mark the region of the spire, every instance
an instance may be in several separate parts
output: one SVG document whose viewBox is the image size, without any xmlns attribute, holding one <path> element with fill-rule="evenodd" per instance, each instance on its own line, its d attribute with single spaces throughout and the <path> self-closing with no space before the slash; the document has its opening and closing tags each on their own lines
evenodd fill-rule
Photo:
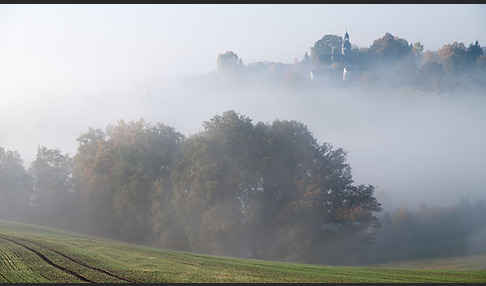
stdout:
<svg viewBox="0 0 486 286">
<path fill-rule="evenodd" d="M 342 42 L 341 54 L 342 58 L 345 63 L 349 60 L 349 56 L 351 51 L 351 46 L 349 38 L 349 35 L 347 31 L 347 27 L 346 26 L 344 38 Z"/>
</svg>

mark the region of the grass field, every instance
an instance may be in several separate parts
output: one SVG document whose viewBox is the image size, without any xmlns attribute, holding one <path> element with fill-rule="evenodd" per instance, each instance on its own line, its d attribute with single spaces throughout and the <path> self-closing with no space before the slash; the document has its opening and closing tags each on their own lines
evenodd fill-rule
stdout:
<svg viewBox="0 0 486 286">
<path fill-rule="evenodd" d="M 313 265 L 220 257 L 146 247 L 66 232 L 49 228 L 10 222 L 0 221 L 0 282 L 157 282 L 481 282 L 486 283 L 486 270 L 480 270 L 486 259 L 486 255 L 462 258 L 414 261 L 370 267 L 342 267 Z"/>
</svg>

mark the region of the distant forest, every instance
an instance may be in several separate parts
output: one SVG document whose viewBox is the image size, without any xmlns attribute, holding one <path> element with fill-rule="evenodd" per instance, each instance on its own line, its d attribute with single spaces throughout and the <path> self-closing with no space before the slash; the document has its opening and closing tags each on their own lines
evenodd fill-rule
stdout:
<svg viewBox="0 0 486 286">
<path fill-rule="evenodd" d="M 275 79 L 296 85 L 311 81 L 318 82 L 330 86 L 345 86 L 354 85 L 370 87 L 381 87 L 385 86 L 394 88 L 405 87 L 437 93 L 461 91 L 467 91 L 486 87 L 486 48 L 481 47 L 478 41 L 471 43 L 467 46 L 463 43 L 457 42 L 446 44 L 437 51 L 425 50 L 423 45 L 419 42 L 412 43 L 388 33 L 376 40 L 368 47 L 359 47 L 352 44 L 352 38 L 346 33 L 344 37 L 328 34 L 314 43 L 309 52 L 305 53 L 302 59 L 296 59 L 293 64 L 288 64 L 272 62 L 259 62 L 244 64 L 242 59 L 233 51 L 228 51 L 217 56 L 217 66 L 220 73 L 243 79 Z"/>
<path fill-rule="evenodd" d="M 463 201 L 449 207 L 423 206 L 417 210 L 398 209 L 384 214 L 376 198 L 374 186 L 354 184 L 345 152 L 329 143 L 318 142 L 304 124 L 294 121 L 276 120 L 271 123 L 254 122 L 249 118 L 231 110 L 204 122 L 202 131 L 188 137 L 161 123 L 153 124 L 141 120 L 129 122 L 120 121 L 103 130 L 90 128 L 78 137 L 78 152 L 72 157 L 59 150 L 40 146 L 35 159 L 26 170 L 18 152 L 0 147 L 0 218 L 53 226 L 65 229 L 166 248 L 221 255 L 304 262 L 351 265 L 445 255 L 463 255 L 485 250 L 486 203 Z"/>
</svg>

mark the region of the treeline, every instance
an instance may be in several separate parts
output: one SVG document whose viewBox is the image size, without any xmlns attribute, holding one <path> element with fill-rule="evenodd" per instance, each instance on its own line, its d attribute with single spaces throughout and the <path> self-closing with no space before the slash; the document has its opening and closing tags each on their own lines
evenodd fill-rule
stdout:
<svg viewBox="0 0 486 286">
<path fill-rule="evenodd" d="M 218 70 L 223 73 L 237 75 L 238 78 L 249 78 L 253 80 L 263 76 L 293 85 L 303 85 L 311 79 L 315 82 L 321 82 L 328 85 L 343 85 L 343 71 L 346 66 L 347 85 L 352 84 L 375 87 L 408 87 L 425 91 L 446 92 L 472 90 L 486 86 L 486 49 L 476 41 L 467 45 L 461 42 L 455 42 L 446 44 L 436 51 L 425 49 L 423 44 L 419 42 L 413 43 L 386 32 L 383 37 L 377 39 L 367 47 L 358 47 L 352 43 L 353 39 L 351 35 L 351 47 L 343 54 L 343 37 L 337 35 L 327 34 L 313 44 L 309 52 L 305 53 L 304 57 L 292 64 L 265 62 L 250 63 L 245 65 L 235 52 L 229 51 L 219 55 L 217 59 Z"/>
<path fill-rule="evenodd" d="M 373 185 L 354 185 L 344 151 L 327 143 L 318 143 L 306 126 L 296 121 L 277 120 L 271 123 L 254 123 L 246 116 L 229 111 L 205 121 L 202 131 L 188 137 L 161 123 L 151 124 L 142 120 L 130 122 L 120 121 L 104 130 L 90 129 L 79 137 L 77 153 L 72 157 L 56 149 L 39 147 L 36 158 L 26 171 L 18 153 L 0 148 L 0 217 L 59 227 L 71 230 L 167 248 L 221 255 L 332 264 L 352 264 L 385 261 L 389 258 L 397 242 L 410 246 L 396 257 L 404 257 L 424 241 L 421 236 L 402 236 L 411 225 L 425 222 L 422 218 L 418 220 L 386 219 L 380 222 L 376 216 L 381 209 L 380 203 L 375 199 Z M 441 213 L 431 217 L 430 224 L 440 222 L 444 229 L 458 227 L 462 220 L 450 220 L 444 224 L 442 220 L 450 216 Z M 446 230 L 445 235 L 434 235 L 435 243 L 449 239 Z M 460 232 L 456 241 L 466 237 L 471 232 Z M 433 228 L 423 227 L 418 232 L 429 231 Z M 469 213 L 462 213 L 460 219 L 466 219 Z M 450 250 L 455 244 L 448 244 Z"/>
<path fill-rule="evenodd" d="M 461 256 L 482 253 L 486 253 L 486 221 L 484 217 L 486 210 L 486 201 L 482 200 L 472 201 L 464 199 L 455 204 L 447 206 L 429 206 L 425 204 L 414 210 L 400 208 L 390 212 L 385 212 L 381 219 L 382 225 L 377 234 L 376 242 L 370 252 L 369 259 L 378 262 L 388 262 L 400 260 L 455 256 Z"/>
<path fill-rule="evenodd" d="M 3 217 L 21 219 L 119 239 L 177 249 L 223 255 L 277 259 L 287 259 L 320 262 L 326 255 L 328 241 L 346 239 L 357 247 L 364 247 L 372 238 L 377 220 L 374 213 L 381 209 L 373 194 L 374 188 L 370 185 L 354 185 L 344 151 L 327 143 L 319 144 L 304 124 L 293 121 L 275 121 L 270 124 L 254 123 L 247 117 L 230 111 L 214 117 L 205 123 L 201 132 L 187 138 L 172 128 L 160 123 L 153 125 L 143 121 L 129 122 L 120 121 L 105 130 L 90 129 L 78 138 L 78 151 L 73 158 L 57 150 L 40 147 L 36 158 L 28 170 L 24 170 L 17 152 L 4 151 L 6 172 L 2 172 L 2 194 L 8 194 L 2 201 Z M 348 255 L 360 255 L 353 249 Z"/>
</svg>

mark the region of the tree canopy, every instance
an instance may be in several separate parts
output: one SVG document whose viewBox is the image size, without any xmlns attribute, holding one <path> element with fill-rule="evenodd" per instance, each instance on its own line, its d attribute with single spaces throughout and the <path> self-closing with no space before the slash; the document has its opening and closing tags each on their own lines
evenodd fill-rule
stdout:
<svg viewBox="0 0 486 286">
<path fill-rule="evenodd" d="M 341 49 L 343 40 L 340 36 L 328 34 L 323 36 L 320 40 L 316 41 L 311 49 L 311 57 L 315 63 L 332 63 L 334 55 L 336 57 L 336 61 Z"/>
<path fill-rule="evenodd" d="M 78 138 L 78 151 L 73 158 L 59 150 L 39 147 L 36 159 L 26 173 L 17 153 L 0 150 L 0 179 L 8 189 L 1 189 L 2 193 L 21 192 L 35 194 L 36 207 L 31 208 L 32 221 L 70 228 L 134 242 L 152 243 L 160 246 L 223 255 L 337 263 L 337 259 L 325 254 L 333 249 L 332 242 L 353 238 L 356 245 L 366 246 L 371 242 L 378 224 L 375 215 L 381 208 L 374 195 L 373 185 L 354 185 L 344 151 L 327 143 L 319 143 L 305 125 L 297 121 L 277 120 L 271 123 L 254 122 L 247 116 L 229 110 L 203 123 L 203 130 L 186 138 L 172 128 L 161 123 L 153 124 L 141 120 L 126 122 L 122 120 L 107 127 L 105 131 L 90 128 Z M 350 252 L 341 246 L 342 253 L 357 256 L 363 254 L 355 248 Z M 19 182 L 27 182 L 30 177 L 34 185 L 16 186 Z M 18 203 L 27 203 L 29 199 L 17 195 Z"/>
</svg>

